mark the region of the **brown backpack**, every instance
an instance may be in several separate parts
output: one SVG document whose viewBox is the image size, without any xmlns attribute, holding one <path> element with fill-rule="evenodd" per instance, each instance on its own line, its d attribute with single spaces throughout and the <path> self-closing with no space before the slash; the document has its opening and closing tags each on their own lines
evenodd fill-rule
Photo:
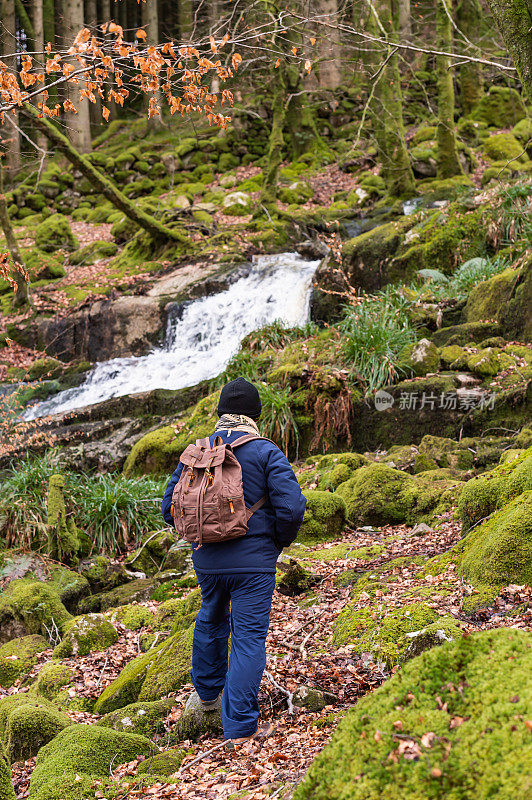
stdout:
<svg viewBox="0 0 532 800">
<path fill-rule="evenodd" d="M 222 542 L 241 537 L 246 534 L 250 517 L 267 502 L 268 497 L 264 496 L 249 509 L 245 507 L 241 467 L 233 452 L 235 448 L 250 441 L 264 439 L 252 433 L 241 437 L 232 444 L 225 443 L 218 436 L 211 447 L 209 438 L 199 439 L 195 445 L 189 445 L 181 456 L 180 461 L 183 465 L 183 470 L 172 494 L 171 512 L 177 534 L 188 542 L 200 544 Z"/>
</svg>

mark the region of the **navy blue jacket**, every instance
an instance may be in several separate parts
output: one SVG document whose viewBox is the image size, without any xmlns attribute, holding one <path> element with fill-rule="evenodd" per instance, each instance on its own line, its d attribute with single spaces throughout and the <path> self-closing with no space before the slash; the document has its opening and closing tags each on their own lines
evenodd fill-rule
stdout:
<svg viewBox="0 0 532 800">
<path fill-rule="evenodd" d="M 200 548 L 193 546 L 193 563 L 197 570 L 209 574 L 275 572 L 277 559 L 281 549 L 289 545 L 295 540 L 303 518 L 306 502 L 289 462 L 277 446 L 266 440 L 249 441 L 234 450 L 242 470 L 245 505 L 249 508 L 267 493 L 269 501 L 250 517 L 247 534 L 241 538 L 218 544 L 205 544 Z M 168 482 L 162 504 L 162 513 L 166 522 L 173 527 L 170 509 L 173 490 L 180 477 L 183 467 L 180 463 Z M 229 443 L 246 434 L 240 431 L 222 430 L 210 436 L 211 446 L 217 436 Z"/>
</svg>

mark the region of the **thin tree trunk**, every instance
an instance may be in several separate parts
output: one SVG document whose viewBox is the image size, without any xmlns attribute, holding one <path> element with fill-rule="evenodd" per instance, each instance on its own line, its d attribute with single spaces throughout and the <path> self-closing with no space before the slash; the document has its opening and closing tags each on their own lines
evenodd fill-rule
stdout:
<svg viewBox="0 0 532 800">
<path fill-rule="evenodd" d="M 34 63 L 40 67 L 34 70 L 40 74 L 44 74 L 44 60 L 45 56 L 44 49 L 44 27 L 43 4 L 43 0 L 32 0 L 32 14 L 34 34 L 34 47 L 36 54 L 34 58 Z M 41 132 L 38 136 L 38 145 L 41 150 L 47 151 L 47 139 Z M 36 101 L 38 103 L 44 101 L 40 94 Z"/>
<path fill-rule="evenodd" d="M 55 15 L 55 0 L 42 0 L 43 26 L 44 45 L 51 44 L 52 50 L 52 54 L 55 50 L 56 46 Z M 50 108 L 54 107 L 58 100 L 58 93 L 56 87 L 52 87 L 49 91 L 49 96 L 47 104 Z"/>
<path fill-rule="evenodd" d="M 437 66 L 438 108 L 437 142 L 438 146 L 437 167 L 438 178 L 448 178 L 462 174 L 463 170 L 459 161 L 455 130 L 454 113 L 455 105 L 454 98 L 453 71 L 450 57 L 440 55 L 436 57 Z M 452 48 L 452 28 L 450 16 L 451 12 L 450 6 L 447 0 L 436 0 L 436 15 L 437 49 L 441 51 L 450 52 Z"/>
<path fill-rule="evenodd" d="M 16 34 L 15 0 L 1 0 L 0 8 L 1 32 L 0 37 L 3 60 L 10 71 L 18 78 L 17 67 L 17 58 L 13 54 L 18 50 Z M 20 138 L 18 130 L 19 116 L 18 107 L 6 113 L 7 120 L 2 130 L 2 137 L 5 141 L 6 163 L 7 172 L 10 178 L 20 167 Z"/>
<path fill-rule="evenodd" d="M 380 71 L 375 80 L 372 116 L 377 144 L 382 164 L 382 174 L 390 196 L 412 196 L 415 192 L 415 184 L 405 140 L 402 96 L 397 56 L 393 49 L 393 40 L 398 22 L 392 11 L 391 0 L 380 0 L 376 8 L 381 26 L 391 40 L 386 51 L 381 56 Z M 376 20 L 372 12 L 368 25 L 371 30 L 376 32 Z"/>
<path fill-rule="evenodd" d="M 192 35 L 193 27 L 193 4 L 192 0 L 178 0 L 179 28 L 179 37 L 181 42 L 189 42 Z"/>
<path fill-rule="evenodd" d="M 319 31 L 319 54 L 320 58 L 319 71 L 319 84 L 322 88 L 335 89 L 340 85 L 342 77 L 340 67 L 340 35 L 338 30 L 333 27 L 322 27 Z M 335 25 L 338 21 L 339 16 L 338 11 L 338 4 L 337 0 L 320 0 L 318 12 L 328 24 Z"/>
<path fill-rule="evenodd" d="M 85 0 L 85 25 L 90 29 L 93 34 L 97 34 L 98 17 L 97 10 L 97 0 Z M 101 104 L 101 99 L 99 94 L 95 93 L 96 102 L 89 105 L 89 111 L 90 121 L 92 125 L 102 125 Z"/>
<path fill-rule="evenodd" d="M 460 100 L 463 113 L 468 115 L 481 98 L 483 91 L 482 69 L 480 64 L 473 62 L 466 62 L 459 67 Z M 479 35 L 482 16 L 482 11 L 479 0 L 461 0 L 457 10 L 456 19 L 458 28 L 474 46 L 469 45 L 469 54 L 478 58 L 481 50 L 474 44 Z"/>
<path fill-rule="evenodd" d="M 147 34 L 146 45 L 151 46 L 159 44 L 159 35 L 158 31 L 159 27 L 158 18 L 158 0 L 147 0 L 142 6 L 142 25 Z M 149 113 L 149 103 L 151 97 L 154 100 L 160 110 L 162 106 L 162 98 L 159 81 L 153 78 L 154 87 L 145 97 L 146 112 Z M 160 111 L 156 115 L 148 116 L 148 125 L 149 129 L 154 130 L 162 129 L 162 119 Z"/>
<path fill-rule="evenodd" d="M 404 39 L 410 39 L 412 35 L 411 0 L 399 0 L 398 7 L 398 31 L 401 42 Z M 405 51 L 406 55 L 408 55 L 409 51 Z"/>
<path fill-rule="evenodd" d="M 266 167 L 264 171 L 264 177 L 260 203 L 268 205 L 274 203 L 276 199 L 279 172 L 282 161 L 284 142 L 283 130 L 285 123 L 286 111 L 285 107 L 286 91 L 283 69 L 281 66 L 273 71 L 273 76 L 275 81 L 272 107 L 273 111 L 272 127 L 270 133 Z"/>
<path fill-rule="evenodd" d="M 26 272 L 23 260 L 21 256 L 13 229 L 9 218 L 7 202 L 4 192 L 4 182 L 3 178 L 4 170 L 0 166 L 0 226 L 4 234 L 10 254 L 15 266 L 12 274 L 16 284 L 15 295 L 13 305 L 18 307 L 30 304 L 29 289 L 25 277 Z M 16 267 L 20 265 L 20 270 Z"/>
<path fill-rule="evenodd" d="M 523 85 L 525 91 L 530 102 L 532 102 L 532 9 L 530 0 L 488 0 L 488 4 L 496 21 Z"/>
<path fill-rule="evenodd" d="M 83 86 L 84 80 L 82 76 L 77 83 L 68 81 L 65 85 L 67 102 L 72 103 L 78 113 L 69 110 L 65 114 L 65 120 L 68 131 L 69 139 L 77 150 L 83 153 L 90 152 L 91 146 L 89 100 L 80 98 L 80 91 Z M 84 26 L 84 11 L 83 0 L 64 0 L 63 7 L 64 29 L 63 34 L 66 39 L 66 44 L 70 47 L 77 34 Z M 74 58 L 71 62 L 74 66 L 79 68 L 80 63 Z"/>
<path fill-rule="evenodd" d="M 92 184 L 99 191 L 118 209 L 153 237 L 160 240 L 172 240 L 184 243 L 189 243 L 189 238 L 183 233 L 168 228 L 152 216 L 143 211 L 133 202 L 128 199 L 111 181 L 89 162 L 47 118 L 39 118 L 38 113 L 32 106 L 26 103 L 24 107 L 26 113 L 34 120 L 36 125 L 45 133 L 49 140 L 55 147 L 63 152 L 66 157 Z"/>
</svg>

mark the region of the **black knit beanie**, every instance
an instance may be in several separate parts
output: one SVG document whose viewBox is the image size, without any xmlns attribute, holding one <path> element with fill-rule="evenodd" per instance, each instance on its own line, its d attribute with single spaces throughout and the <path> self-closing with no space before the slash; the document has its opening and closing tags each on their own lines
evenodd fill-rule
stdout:
<svg viewBox="0 0 532 800">
<path fill-rule="evenodd" d="M 217 410 L 219 416 L 226 414 L 242 414 L 256 420 L 260 417 L 262 408 L 259 393 L 256 387 L 242 377 L 240 377 L 224 385 L 221 392 Z"/>
</svg>

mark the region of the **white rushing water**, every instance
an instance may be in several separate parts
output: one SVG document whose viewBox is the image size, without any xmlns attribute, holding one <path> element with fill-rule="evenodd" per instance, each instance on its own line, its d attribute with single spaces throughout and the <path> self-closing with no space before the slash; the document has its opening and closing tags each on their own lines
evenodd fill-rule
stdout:
<svg viewBox="0 0 532 800">
<path fill-rule="evenodd" d="M 290 327 L 303 325 L 308 320 L 312 280 L 319 261 L 306 261 L 295 253 L 284 253 L 276 255 L 257 257 L 248 275 L 239 279 L 223 292 L 196 300 L 187 305 L 179 319 L 169 318 L 164 345 L 141 357 L 118 358 L 96 364 L 82 385 L 59 393 L 53 397 L 32 407 L 25 412 L 25 419 L 32 419 L 97 403 L 110 398 L 161 388 L 175 390 L 212 378 L 222 372 L 233 355 L 238 351 L 240 343 L 247 334 L 277 320 Z"/>
</svg>

